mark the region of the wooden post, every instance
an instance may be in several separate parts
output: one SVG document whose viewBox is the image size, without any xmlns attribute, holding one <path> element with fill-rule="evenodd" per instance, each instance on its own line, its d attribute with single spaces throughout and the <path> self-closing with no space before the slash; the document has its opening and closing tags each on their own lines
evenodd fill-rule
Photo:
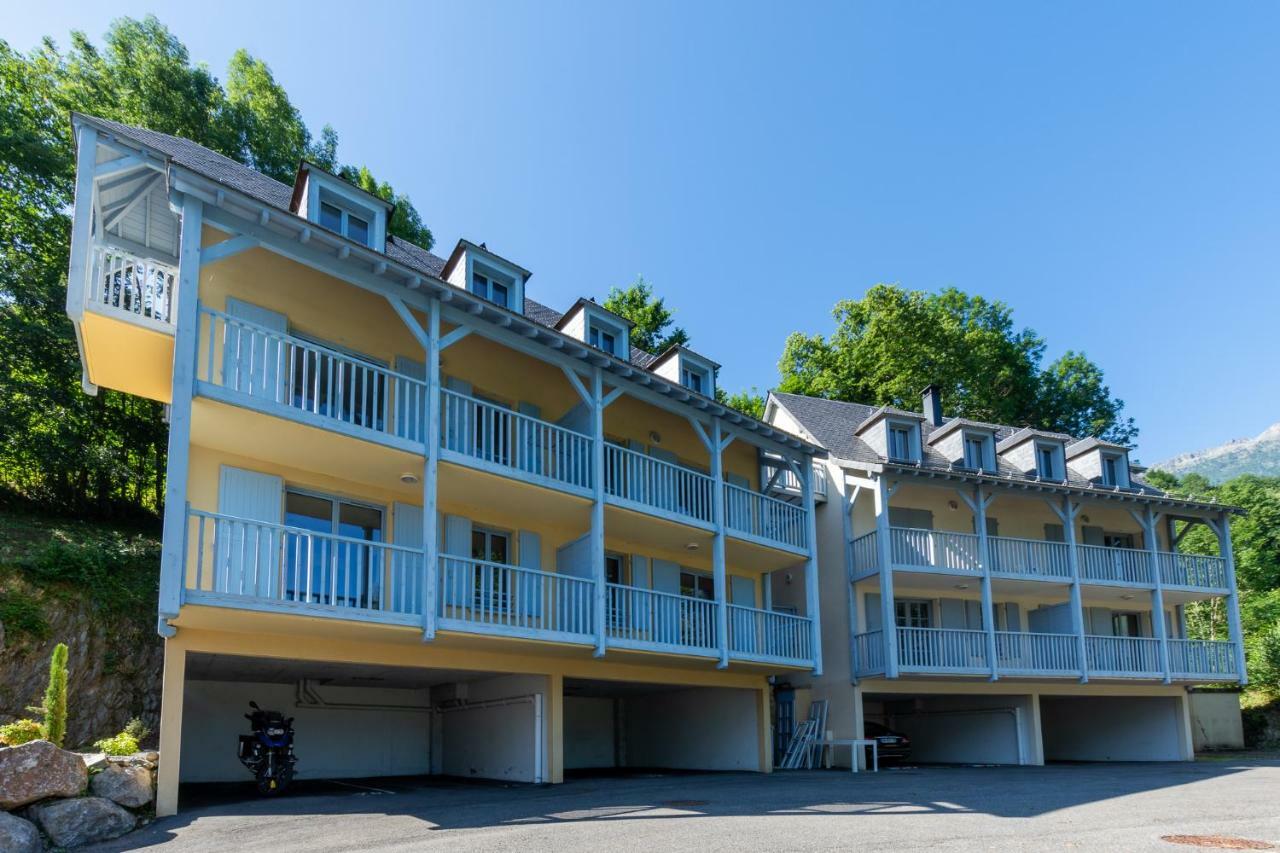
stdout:
<svg viewBox="0 0 1280 853">
<path fill-rule="evenodd" d="M 184 647 L 172 639 L 166 639 L 165 644 L 162 680 L 162 695 L 159 740 L 159 747 L 162 759 L 157 770 L 156 816 L 170 816 L 177 813 L 185 678 L 186 651 Z"/>
<path fill-rule="evenodd" d="M 806 608 L 811 621 L 810 625 L 813 662 L 813 675 L 822 676 L 823 668 L 819 586 L 815 502 L 813 479 L 813 459 L 811 455 L 805 455 L 802 462 L 801 481 L 806 519 L 807 560 L 806 565 Z"/>
<path fill-rule="evenodd" d="M 982 621 L 985 631 L 986 646 L 991 682 L 999 679 L 994 606 L 991 577 L 990 545 L 986 521 L 986 512 L 992 499 L 988 497 L 982 485 L 977 485 L 972 499 L 962 494 L 974 512 L 975 522 L 975 531 L 978 537 L 979 562 L 982 573 L 981 583 Z"/>
<path fill-rule="evenodd" d="M 848 636 L 850 683 L 856 686 L 858 682 L 857 674 L 857 639 L 858 627 L 856 593 L 853 581 L 855 567 L 852 558 L 853 526 L 851 515 L 857 490 L 850 496 L 850 487 L 842 469 L 839 473 L 839 488 L 841 501 L 843 546 L 842 553 L 848 622 Z"/>
<path fill-rule="evenodd" d="M 1157 537 L 1157 518 L 1151 507 L 1146 507 L 1141 515 L 1131 510 L 1131 514 L 1143 529 L 1144 543 L 1148 555 L 1153 587 L 1151 592 L 1153 632 L 1158 641 L 1160 667 L 1163 674 L 1163 682 L 1168 685 L 1172 680 L 1171 675 L 1168 633 L 1165 622 L 1163 586 Z"/>
<path fill-rule="evenodd" d="M 97 148 L 97 132 L 91 127 L 82 124 L 77 130 L 76 182 L 72 220 L 66 311 L 71 318 L 78 321 L 84 312 L 86 296 L 85 290 L 91 264 L 89 249 L 93 241 L 93 211 L 95 199 L 94 178 Z M 86 391 L 88 390 L 86 368 Z M 81 354 L 83 362 L 83 348 Z"/>
<path fill-rule="evenodd" d="M 180 609 L 185 579 L 187 519 L 186 515 L 192 402 L 199 335 L 199 316 L 198 311 L 200 260 L 203 218 L 203 205 L 199 199 L 187 195 L 183 197 L 179 256 L 179 276 L 176 296 L 177 308 L 167 459 L 165 504 L 160 575 L 159 608 L 160 634 L 170 636 L 173 629 L 164 624 L 166 620 L 176 618 Z"/>
<path fill-rule="evenodd" d="M 595 582 L 594 606 L 593 610 L 596 627 L 596 646 L 593 656 L 602 657 L 606 649 L 607 585 L 605 564 L 604 510 L 605 506 L 604 483 L 604 439 L 603 416 L 604 410 L 602 369 L 596 366 L 592 373 L 591 397 L 592 421 L 592 471 L 593 499 L 589 540 L 589 548 Z"/>
<path fill-rule="evenodd" d="M 1067 546 L 1068 562 L 1071 580 L 1070 587 L 1070 603 L 1073 631 L 1076 637 L 1081 674 L 1080 683 L 1087 683 L 1089 679 L 1088 674 L 1086 631 L 1081 589 L 1079 556 L 1075 532 L 1075 521 L 1080 508 L 1078 504 L 1074 504 L 1069 496 L 1065 496 L 1061 508 L 1048 501 L 1051 510 L 1059 517 L 1064 529 L 1064 541 Z"/>
<path fill-rule="evenodd" d="M 715 416 L 712 420 L 712 432 L 709 445 L 711 475 L 713 482 L 712 509 L 714 529 L 712 542 L 713 584 L 715 593 L 717 633 L 720 657 L 716 668 L 727 668 L 729 661 L 728 628 L 728 603 L 727 572 L 725 550 L 725 520 L 722 433 L 721 419 Z"/>
<path fill-rule="evenodd" d="M 438 617 L 439 551 L 438 516 L 438 465 L 441 441 L 440 354 L 440 320 L 441 306 L 438 298 L 432 298 L 429 303 L 426 356 L 426 406 L 424 438 L 423 508 L 422 518 L 424 555 L 423 602 L 423 640 L 427 641 L 435 638 Z"/>
<path fill-rule="evenodd" d="M 891 542 L 890 537 L 889 510 L 890 491 L 884 477 L 880 476 L 876 481 L 875 494 L 875 513 L 881 597 L 881 620 L 885 644 L 884 648 L 885 678 L 898 678 L 898 655 Z"/>
<path fill-rule="evenodd" d="M 1234 647 L 1239 676 L 1237 681 L 1242 685 L 1246 685 L 1248 681 L 1236 582 L 1234 560 L 1230 526 L 1230 514 L 1224 511 L 1212 526 L 1219 539 L 1220 554 L 1224 560 L 1224 567 L 1227 586 L 1229 590 L 1227 608 L 1229 635 Z"/>
</svg>

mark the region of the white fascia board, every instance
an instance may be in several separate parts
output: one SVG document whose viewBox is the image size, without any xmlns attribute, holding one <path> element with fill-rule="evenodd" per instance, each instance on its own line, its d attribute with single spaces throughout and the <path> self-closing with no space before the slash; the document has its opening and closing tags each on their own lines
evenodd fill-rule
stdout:
<svg viewBox="0 0 1280 853">
<path fill-rule="evenodd" d="M 825 450 L 679 386 L 516 313 L 503 309 L 426 273 L 403 266 L 388 257 L 319 228 L 293 214 L 255 200 L 177 165 L 170 167 L 170 185 L 175 193 L 190 193 L 212 206 L 205 211 L 205 223 L 231 233 L 242 233 L 257 238 L 266 248 L 333 276 L 385 296 L 393 296 L 425 312 L 431 295 L 439 298 L 452 322 L 465 321 L 483 335 L 547 361 L 565 360 L 572 366 L 597 366 L 632 384 L 627 393 L 684 416 L 692 410 L 705 416 L 721 417 L 727 429 L 744 438 L 768 441 L 807 455 L 826 456 Z M 305 244 L 298 237 L 305 231 L 310 235 Z M 336 255 L 319 247 L 337 248 Z"/>
</svg>

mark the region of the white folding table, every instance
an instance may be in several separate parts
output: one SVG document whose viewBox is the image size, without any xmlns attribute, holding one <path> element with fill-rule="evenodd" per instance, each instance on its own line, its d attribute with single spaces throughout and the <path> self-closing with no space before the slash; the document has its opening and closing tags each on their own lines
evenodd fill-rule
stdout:
<svg viewBox="0 0 1280 853">
<path fill-rule="evenodd" d="M 878 741 L 874 739 L 828 739 L 820 743 L 827 748 L 826 767 L 830 769 L 835 746 L 847 746 L 851 748 L 851 766 L 853 774 L 858 772 L 859 758 L 859 750 L 863 747 L 870 746 L 872 750 L 873 762 L 873 772 L 878 772 Z"/>
</svg>

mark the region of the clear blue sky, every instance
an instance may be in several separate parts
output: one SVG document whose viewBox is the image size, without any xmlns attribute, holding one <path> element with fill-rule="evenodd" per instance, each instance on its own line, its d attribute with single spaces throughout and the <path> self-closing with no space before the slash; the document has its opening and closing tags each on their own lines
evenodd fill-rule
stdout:
<svg viewBox="0 0 1280 853">
<path fill-rule="evenodd" d="M 1018 321 L 1047 337 L 1051 358 L 1072 347 L 1096 360 L 1142 429 L 1138 458 L 1146 461 L 1257 432 L 1280 418 L 1280 110 L 1280 6 L 1274 4 L 1050 3 L 780 4 L 643 3 L 353 4 L 46 2 L 13 4 L 0 23 L 0 36 L 21 50 L 79 27 L 99 42 L 112 16 L 153 11 L 220 77 L 233 50 L 242 46 L 268 61 L 315 132 L 328 121 L 340 132 L 340 159 L 365 164 L 411 196 L 445 251 L 461 236 L 482 242 L 533 271 L 530 295 L 559 308 L 644 274 L 666 296 L 699 349 L 723 364 L 723 387 L 772 386 L 784 338 L 790 331 L 829 332 L 831 305 L 882 281 L 927 290 L 951 285 L 1010 303 Z"/>
</svg>

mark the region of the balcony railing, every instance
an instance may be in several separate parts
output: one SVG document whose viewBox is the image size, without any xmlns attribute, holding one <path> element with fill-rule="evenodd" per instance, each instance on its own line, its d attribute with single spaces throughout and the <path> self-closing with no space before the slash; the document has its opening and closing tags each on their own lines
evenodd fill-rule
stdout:
<svg viewBox="0 0 1280 853">
<path fill-rule="evenodd" d="M 1225 561 L 1223 557 L 1163 552 L 1158 555 L 1162 584 L 1169 586 L 1177 586 L 1224 589 L 1227 587 Z"/>
<path fill-rule="evenodd" d="M 1053 579 L 1069 579 L 1071 575 L 1070 560 L 1070 546 L 1058 542 L 1002 537 L 988 537 L 993 572 L 1015 575 L 1029 575 Z"/>
<path fill-rule="evenodd" d="M 730 484 L 725 484 L 725 524 L 728 529 L 755 537 L 781 543 L 801 550 L 807 548 L 807 516 L 804 508 L 761 493 Z"/>
<path fill-rule="evenodd" d="M 142 257 L 109 245 L 96 245 L 93 250 L 86 297 L 89 308 L 106 313 L 118 314 L 172 331 L 174 296 L 177 271 L 175 267 Z"/>
<path fill-rule="evenodd" d="M 606 636 L 611 644 L 638 648 L 656 647 L 708 655 L 718 650 L 715 601 L 617 584 L 608 584 Z"/>
<path fill-rule="evenodd" d="M 1078 545 L 1081 577 L 1086 580 L 1101 581 L 1111 581 L 1150 586 L 1152 582 L 1149 552 L 1144 550 L 1128 548 L 1107 547 L 1092 545 Z"/>
<path fill-rule="evenodd" d="M 896 569 L 911 570 L 939 569 L 977 573 L 981 572 L 978 536 L 972 534 L 911 528 L 893 527 L 889 530 L 892 564 Z M 1065 543 L 1042 540 L 989 536 L 988 543 L 992 573 L 1001 575 L 1058 582 L 1071 580 L 1071 546 Z M 1081 579 L 1086 582 L 1119 583 L 1153 587 L 1150 552 L 1140 549 L 1107 547 L 1077 544 L 1077 550 Z M 1163 552 L 1157 552 L 1163 585 L 1223 591 L 1227 587 L 1225 561 L 1222 557 Z M 878 532 L 872 531 L 854 539 L 849 548 L 852 574 L 856 577 L 879 569 Z"/>
<path fill-rule="evenodd" d="M 768 490 L 794 497 L 802 497 L 802 485 L 799 478 L 789 467 L 783 464 L 775 457 L 766 454 L 761 464 L 761 477 L 763 483 L 774 483 Z M 822 501 L 827 499 L 828 491 L 827 474 L 824 466 L 816 463 L 812 466 L 812 479 L 815 500 Z"/>
<path fill-rule="evenodd" d="M 1237 660 L 1233 644 L 1226 641 L 1179 639 L 1169 639 L 1169 661 L 1170 671 L 1173 677 L 1182 679 L 1205 678 L 1213 680 L 1234 679 L 1238 674 Z"/>
<path fill-rule="evenodd" d="M 736 657 L 767 660 L 780 660 L 804 662 L 812 659 L 811 636 L 811 621 L 808 617 L 730 604 L 728 608 L 728 647 L 731 654 Z"/>
<path fill-rule="evenodd" d="M 491 465 L 521 474 L 532 475 L 584 490 L 592 487 L 590 437 L 486 401 L 445 389 L 441 391 L 443 421 L 441 434 L 442 448 Z"/>
<path fill-rule="evenodd" d="M 709 476 L 674 463 L 652 457 L 621 446 L 609 443 L 605 445 L 605 492 L 610 497 L 644 507 L 690 518 L 709 524 L 713 521 L 712 504 L 714 480 Z"/>
<path fill-rule="evenodd" d="M 900 668 L 921 671 L 984 671 L 988 669 L 986 641 L 985 632 L 977 630 L 897 627 L 898 661 Z"/>
<path fill-rule="evenodd" d="M 875 530 L 854 539 L 849 545 L 852 574 L 857 575 L 879 569 L 878 535 Z"/>
<path fill-rule="evenodd" d="M 979 544 L 977 535 L 921 529 L 895 527 L 890 529 L 891 559 L 894 566 L 906 566 L 922 568 L 933 568 L 972 572 L 979 572 Z"/>
<path fill-rule="evenodd" d="M 1080 671 L 1079 639 L 1073 634 L 1050 634 L 1011 632 L 996 632 L 997 670 L 1002 673 L 1021 674 L 1074 674 Z"/>
<path fill-rule="evenodd" d="M 877 630 L 855 635 L 854 646 L 855 667 L 857 674 L 862 675 L 876 674 L 884 672 L 885 666 L 885 640 L 883 631 Z"/>
<path fill-rule="evenodd" d="M 388 369 L 379 364 L 201 306 L 202 336 L 197 378 L 268 407 L 281 406 L 355 430 L 381 434 L 418 443 L 423 440 L 426 392 L 425 382 Z"/>
<path fill-rule="evenodd" d="M 439 606 L 442 627 L 453 627 L 485 633 L 547 634 L 584 640 L 594 636 L 592 613 L 595 586 L 592 581 L 578 577 L 463 557 L 442 555 L 440 559 Z"/>
<path fill-rule="evenodd" d="M 349 537 L 321 533 L 280 524 L 253 521 L 192 509 L 188 511 L 187 545 L 189 558 L 186 585 L 188 599 L 227 597 L 288 608 L 353 612 L 354 618 L 417 622 L 420 617 L 424 556 L 421 550 Z"/>
<path fill-rule="evenodd" d="M 1161 677 L 1163 673 L 1160 662 L 1160 642 L 1157 638 L 1139 637 L 1121 637 L 1089 635 L 1085 637 L 1088 670 L 1090 675 L 1125 677 Z"/>
</svg>

